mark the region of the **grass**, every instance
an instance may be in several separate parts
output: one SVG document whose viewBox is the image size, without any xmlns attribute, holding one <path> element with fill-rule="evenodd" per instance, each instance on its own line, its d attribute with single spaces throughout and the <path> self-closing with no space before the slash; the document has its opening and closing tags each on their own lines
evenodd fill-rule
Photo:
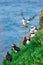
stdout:
<svg viewBox="0 0 43 65">
<path fill-rule="evenodd" d="M 21 51 L 17 53 L 13 53 L 15 52 L 12 50 L 10 50 L 10 55 L 11 53 L 13 60 L 12 58 L 12 62 L 5 61 L 7 60 L 5 59 L 4 58 L 3 65 L 43 65 L 43 30 L 39 30 L 41 31 L 38 31 L 34 38 L 32 39 L 28 45 L 26 45 L 26 47 L 22 45 L 23 46 L 20 46 Z"/>
</svg>

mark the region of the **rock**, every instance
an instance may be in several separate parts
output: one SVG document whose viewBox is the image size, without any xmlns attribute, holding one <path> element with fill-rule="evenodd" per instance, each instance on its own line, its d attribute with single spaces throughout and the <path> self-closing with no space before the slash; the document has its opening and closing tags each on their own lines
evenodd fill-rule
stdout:
<svg viewBox="0 0 43 65">
<path fill-rule="evenodd" d="M 43 29 L 43 10 L 42 8 L 40 15 L 40 19 L 39 23 L 40 29 Z"/>
</svg>

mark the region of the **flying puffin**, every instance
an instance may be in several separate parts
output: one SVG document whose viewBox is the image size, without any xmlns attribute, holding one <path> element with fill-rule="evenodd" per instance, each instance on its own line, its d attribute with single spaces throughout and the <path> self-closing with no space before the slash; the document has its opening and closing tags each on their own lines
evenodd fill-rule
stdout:
<svg viewBox="0 0 43 65">
<path fill-rule="evenodd" d="M 23 25 L 26 27 L 28 27 L 29 22 L 35 18 L 37 16 L 35 15 L 30 18 L 26 20 L 24 16 L 23 17 L 23 12 L 21 12 L 22 20 Z"/>
</svg>

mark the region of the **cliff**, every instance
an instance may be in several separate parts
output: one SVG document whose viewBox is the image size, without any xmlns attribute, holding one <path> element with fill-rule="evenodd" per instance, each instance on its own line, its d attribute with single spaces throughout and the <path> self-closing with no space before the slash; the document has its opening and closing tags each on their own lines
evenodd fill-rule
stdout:
<svg viewBox="0 0 43 65">
<path fill-rule="evenodd" d="M 43 8 L 40 13 L 40 19 L 39 24 L 41 29 L 43 29 Z"/>
<path fill-rule="evenodd" d="M 13 59 L 12 58 L 12 62 L 9 62 L 5 60 L 7 59 L 4 60 L 3 65 L 43 65 L 43 30 L 39 30 L 36 34 L 35 36 L 26 47 L 22 45 L 20 47 L 21 51 L 17 53 L 13 53 L 15 52 L 11 50 L 10 53 L 11 54 Z"/>
</svg>

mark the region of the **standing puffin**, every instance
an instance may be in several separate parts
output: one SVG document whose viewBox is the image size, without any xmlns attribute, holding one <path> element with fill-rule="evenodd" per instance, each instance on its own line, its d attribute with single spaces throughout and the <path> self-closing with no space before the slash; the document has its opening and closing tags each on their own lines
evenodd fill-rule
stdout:
<svg viewBox="0 0 43 65">
<path fill-rule="evenodd" d="M 30 33 L 35 33 L 39 30 L 34 26 L 31 26 L 30 31 Z"/>
<path fill-rule="evenodd" d="M 17 52 L 21 51 L 19 50 L 21 49 L 14 44 L 10 45 L 12 46 L 14 51 Z"/>
<path fill-rule="evenodd" d="M 35 26 L 31 26 L 30 31 L 30 35 L 32 32 L 33 34 L 36 27 Z"/>
<path fill-rule="evenodd" d="M 6 57 L 6 60 L 11 62 L 12 60 L 12 56 L 9 52 L 8 50 Z"/>
<path fill-rule="evenodd" d="M 29 44 L 30 40 L 30 34 L 27 34 L 26 36 L 27 42 L 26 40 L 26 44 Z"/>
<path fill-rule="evenodd" d="M 34 33 L 37 33 L 38 29 L 36 28 L 35 27 Z"/>
</svg>

